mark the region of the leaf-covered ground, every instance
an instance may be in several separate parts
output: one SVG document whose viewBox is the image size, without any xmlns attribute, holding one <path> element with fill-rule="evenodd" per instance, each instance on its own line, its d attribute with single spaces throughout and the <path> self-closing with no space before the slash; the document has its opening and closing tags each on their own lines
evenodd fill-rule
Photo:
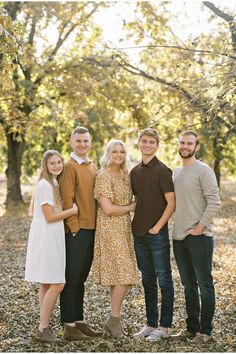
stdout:
<svg viewBox="0 0 236 354">
<path fill-rule="evenodd" d="M 223 182 L 221 194 L 222 198 L 222 206 L 218 215 L 215 219 L 215 233 L 214 276 L 217 298 L 213 335 L 214 339 L 210 344 L 194 345 L 189 341 L 176 341 L 165 339 L 158 343 L 149 343 L 143 339 L 135 340 L 130 335 L 145 323 L 145 310 L 141 280 L 139 285 L 131 288 L 124 304 L 123 311 L 123 323 L 127 336 L 120 339 L 114 339 L 110 337 L 103 337 L 89 341 L 70 342 L 63 339 L 63 332 L 59 322 L 59 304 L 56 305 L 52 319 L 52 326 L 56 333 L 63 341 L 59 344 L 43 344 L 36 341 L 34 337 L 34 332 L 38 324 L 39 316 L 37 297 L 37 285 L 29 284 L 23 280 L 26 249 L 30 220 L 27 214 L 27 205 L 22 208 L 15 208 L 6 213 L 3 206 L 5 195 L 5 180 L 1 177 L 0 182 L 0 236 L 1 270 L 0 323 L 0 351 L 5 352 L 235 352 L 236 344 L 235 322 L 236 318 L 236 293 L 235 289 L 236 279 L 235 235 L 236 231 L 236 182 Z M 86 320 L 96 329 L 101 328 L 109 313 L 109 302 L 108 289 L 93 285 L 89 277 L 86 287 L 85 308 Z M 175 263 L 172 256 L 173 275 L 175 290 L 174 320 L 172 333 L 177 333 L 180 329 L 185 328 L 185 315 L 183 293 Z M 24 199 L 28 201 L 32 186 L 28 184 L 23 185 Z"/>
</svg>

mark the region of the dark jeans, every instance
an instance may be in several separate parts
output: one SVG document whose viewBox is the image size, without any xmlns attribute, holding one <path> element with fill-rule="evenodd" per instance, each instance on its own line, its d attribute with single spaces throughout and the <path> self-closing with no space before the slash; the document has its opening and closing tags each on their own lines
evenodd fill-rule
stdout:
<svg viewBox="0 0 236 354">
<path fill-rule="evenodd" d="M 156 235 L 147 234 L 143 237 L 134 236 L 135 244 L 135 250 L 139 269 L 142 274 L 142 281 L 144 289 L 146 309 L 147 325 L 153 327 L 158 327 L 158 299 L 157 278 L 160 286 L 162 296 L 161 307 L 160 326 L 167 327 L 171 327 L 172 323 L 174 294 L 173 284 L 171 272 L 170 259 L 170 247 L 168 229 L 166 226 Z"/>
<path fill-rule="evenodd" d="M 84 285 L 90 270 L 93 258 L 94 238 L 94 230 L 90 230 L 80 229 L 74 237 L 69 231 L 65 236 L 66 242 L 66 284 L 60 296 L 61 322 L 71 322 L 83 320 L 83 309 L 84 289 Z"/>
<path fill-rule="evenodd" d="M 186 306 L 187 316 L 187 330 L 192 333 L 199 332 L 205 334 L 210 335 L 212 330 L 212 323 L 215 307 L 215 294 L 213 280 L 211 273 L 212 269 L 213 243 L 213 238 L 203 235 L 195 236 L 189 235 L 182 241 L 173 240 L 173 245 L 174 253 L 181 279 L 182 284 L 184 287 Z M 198 289 L 200 289 L 201 305 L 201 310 L 200 307 L 200 303 Z"/>
</svg>

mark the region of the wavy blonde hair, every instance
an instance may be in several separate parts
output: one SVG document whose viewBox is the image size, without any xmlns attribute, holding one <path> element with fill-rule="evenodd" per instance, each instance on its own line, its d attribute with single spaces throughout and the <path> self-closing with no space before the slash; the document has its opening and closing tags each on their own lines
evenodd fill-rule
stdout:
<svg viewBox="0 0 236 354">
<path fill-rule="evenodd" d="M 100 164 L 102 168 L 107 168 L 112 163 L 111 156 L 113 150 L 115 145 L 121 145 L 125 152 L 125 160 L 121 166 L 122 170 L 126 173 L 124 174 L 128 174 L 130 163 L 130 162 L 125 144 L 124 143 L 124 142 L 118 139 L 114 139 L 110 141 L 107 143 L 104 154 L 101 158 L 100 160 Z"/>
<path fill-rule="evenodd" d="M 49 160 L 52 156 L 56 156 L 60 158 L 63 164 L 63 168 L 64 166 L 64 160 L 60 154 L 57 150 L 48 150 L 43 154 L 43 158 L 41 162 L 41 168 L 39 178 L 38 180 L 44 179 L 48 181 L 51 185 L 53 189 L 54 197 L 55 204 L 61 206 L 61 197 L 58 185 L 57 187 L 53 181 L 53 178 L 51 174 L 49 173 L 48 169 L 47 164 Z M 63 171 L 62 172 L 57 178 L 58 184 L 60 181 L 60 179 L 62 175 Z"/>
<path fill-rule="evenodd" d="M 47 165 L 49 159 L 53 156 L 58 156 L 62 161 L 64 167 L 64 160 L 60 154 L 57 150 L 48 150 L 43 154 L 43 158 L 41 162 L 41 167 L 39 176 L 38 180 L 39 182 L 42 178 L 48 181 L 52 187 L 53 188 L 54 200 L 56 206 L 61 206 L 62 203 L 61 196 L 59 188 L 59 184 L 57 187 L 53 181 L 53 176 L 49 173 Z M 29 215 L 33 217 L 34 203 L 34 195 L 32 195 L 32 196 L 29 209 Z M 62 172 L 57 178 L 58 183 L 59 182 L 62 175 L 63 171 Z"/>
</svg>

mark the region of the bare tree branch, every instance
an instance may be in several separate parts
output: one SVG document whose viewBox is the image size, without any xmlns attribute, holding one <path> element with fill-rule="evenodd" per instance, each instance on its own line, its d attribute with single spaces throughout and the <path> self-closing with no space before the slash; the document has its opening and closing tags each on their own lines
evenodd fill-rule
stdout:
<svg viewBox="0 0 236 354">
<path fill-rule="evenodd" d="M 116 65 L 117 65 L 122 68 L 126 71 L 134 75 L 141 76 L 148 79 L 149 80 L 154 81 L 166 86 L 170 89 L 180 93 L 181 94 L 185 97 L 187 98 L 189 104 L 190 103 L 196 109 L 201 109 L 202 112 L 206 114 L 209 110 L 209 107 L 207 103 L 203 102 L 198 99 L 198 95 L 193 96 L 185 89 L 177 84 L 168 81 L 159 77 L 149 74 L 137 67 L 125 61 L 124 60 L 120 55 L 116 55 L 115 57 L 116 61 Z M 114 63 L 114 58 L 111 60 L 104 62 L 100 62 L 96 59 L 92 57 L 84 57 L 83 59 L 90 63 L 94 65 L 98 65 L 104 67 L 110 67 L 115 64 Z"/>
<path fill-rule="evenodd" d="M 173 31 L 171 27 L 166 24 L 165 25 L 165 26 L 174 37 L 175 38 L 176 38 L 178 42 L 181 42 L 184 47 L 187 48 L 185 44 Z"/>
<path fill-rule="evenodd" d="M 236 56 L 231 55 L 226 53 L 218 52 L 218 53 L 207 50 L 196 49 L 183 47 L 171 45 L 141 45 L 143 46 L 139 46 L 121 47 L 112 47 L 106 46 L 107 49 L 114 50 L 127 50 L 132 49 L 151 48 L 161 48 L 174 49 L 188 51 L 193 52 L 200 53 L 204 55 L 212 55 L 216 56 L 218 55 L 228 57 L 232 59 L 236 60 Z"/>
<path fill-rule="evenodd" d="M 53 50 L 50 55 L 48 59 L 48 61 L 52 61 L 54 57 L 58 51 L 59 49 L 69 36 L 74 30 L 77 26 L 77 22 L 76 24 L 73 24 L 64 36 L 65 37 L 62 37 L 64 30 L 66 27 L 65 25 L 59 36 L 57 42 L 54 49 Z"/>
<path fill-rule="evenodd" d="M 31 26 L 28 39 L 28 43 L 31 47 L 33 44 L 36 28 L 36 24 L 38 19 L 37 20 L 37 16 L 32 17 Z M 31 81 L 31 67 L 29 66 L 28 65 L 25 69 L 21 62 L 20 62 L 18 63 L 24 75 L 26 80 Z"/>
<path fill-rule="evenodd" d="M 119 63 L 119 65 L 127 71 L 128 71 L 133 74 L 144 77 L 150 80 L 157 82 L 170 88 L 170 89 L 178 92 L 185 96 L 191 105 L 198 108 L 201 107 L 204 111 L 206 114 L 207 109 L 203 108 L 203 104 L 197 98 L 197 96 L 193 96 L 185 89 L 177 84 L 173 82 L 170 82 L 166 80 L 156 76 L 151 75 L 138 68 L 133 65 L 126 62 Z"/>
<path fill-rule="evenodd" d="M 65 41 L 78 25 L 78 23 L 73 24 L 68 30 L 65 34 L 66 35 L 62 36 L 64 31 L 65 30 L 67 25 L 69 22 L 63 26 L 63 29 L 59 35 L 55 48 L 54 48 L 49 57 L 50 62 L 52 59 L 56 54 L 58 50 Z M 96 11 L 99 6 L 98 2 L 94 7 L 84 18 L 83 22 L 79 24 L 81 25 L 87 21 Z M 81 11 L 84 7 L 85 9 L 86 4 L 82 6 L 78 11 Z"/>
<path fill-rule="evenodd" d="M 229 23 L 230 30 L 231 32 L 232 44 L 234 52 L 235 54 L 236 52 L 236 24 L 235 19 L 233 16 L 226 13 L 222 11 L 218 8 L 212 3 L 208 1 L 203 1 L 203 4 L 216 14 L 219 18 L 220 17 Z"/>
<path fill-rule="evenodd" d="M 226 21 L 228 22 L 232 22 L 234 21 L 234 17 L 222 11 L 218 8 L 212 3 L 208 1 L 203 1 L 203 4 L 216 14 L 217 16 L 222 18 Z"/>
<path fill-rule="evenodd" d="M 20 2 L 16 1 L 18 2 L 9 2 L 5 4 L 3 5 L 5 6 L 3 6 L 8 13 L 11 18 L 13 21 L 17 19 L 16 18 L 18 12 L 21 8 L 24 3 L 25 2 Z"/>
<path fill-rule="evenodd" d="M 28 44 L 33 45 L 33 42 L 36 28 L 36 24 L 37 20 L 35 15 L 32 19 L 32 23 L 31 28 L 29 35 L 29 37 Z"/>
<path fill-rule="evenodd" d="M 48 58 L 48 62 L 51 62 L 57 53 L 59 49 L 69 36 L 75 29 L 78 25 L 78 23 L 73 24 L 68 30 L 64 36 L 63 35 L 64 29 L 66 29 L 67 22 L 66 24 L 63 28 L 63 29 L 59 35 L 57 42 L 54 49 L 52 51 Z M 97 3 L 96 4 L 92 10 L 84 17 L 83 22 L 80 23 L 80 26 L 81 25 L 87 21 L 96 11 L 100 5 L 101 4 Z M 48 69 L 44 71 L 44 74 L 38 77 L 34 82 L 35 85 L 39 85 L 42 80 L 45 76 L 45 75 L 49 73 L 51 69 L 49 66 Z M 87 5 L 85 4 L 79 9 L 81 10 Z"/>
<path fill-rule="evenodd" d="M 150 122 L 150 126 L 153 126 L 157 124 L 157 121 L 159 121 L 166 117 L 167 117 L 172 113 L 183 107 L 185 107 L 190 104 L 190 105 L 192 104 L 192 100 L 188 100 L 181 103 L 182 104 L 177 105 L 172 109 L 170 110 L 165 114 L 157 119 L 153 120 Z M 204 92 L 201 92 L 192 99 L 196 100 L 197 96 L 198 96 Z M 203 91 L 205 92 L 208 90 L 206 89 Z"/>
</svg>

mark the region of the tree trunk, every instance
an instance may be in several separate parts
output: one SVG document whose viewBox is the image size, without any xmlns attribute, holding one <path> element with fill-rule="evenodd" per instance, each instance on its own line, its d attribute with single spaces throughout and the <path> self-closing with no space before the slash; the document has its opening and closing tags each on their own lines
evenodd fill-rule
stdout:
<svg viewBox="0 0 236 354">
<path fill-rule="evenodd" d="M 22 159 L 25 143 L 24 137 L 20 136 L 19 134 L 15 134 L 11 132 L 7 132 L 5 129 L 6 134 L 8 150 L 7 163 L 7 168 L 6 172 L 7 180 L 7 189 L 6 206 L 19 203 L 23 203 L 23 200 L 21 192 L 21 183 L 20 183 Z"/>
<path fill-rule="evenodd" d="M 214 170 L 216 177 L 219 188 L 220 188 L 221 176 L 220 165 L 220 161 L 222 161 L 217 158 L 215 158 L 214 163 Z"/>
<path fill-rule="evenodd" d="M 214 140 L 213 138 L 213 148 L 214 164 L 213 168 L 216 176 L 217 182 L 220 189 L 221 175 L 220 162 L 222 161 L 223 157 L 222 153 L 222 149 L 219 147 L 218 142 L 218 136 L 215 136 Z"/>
</svg>

